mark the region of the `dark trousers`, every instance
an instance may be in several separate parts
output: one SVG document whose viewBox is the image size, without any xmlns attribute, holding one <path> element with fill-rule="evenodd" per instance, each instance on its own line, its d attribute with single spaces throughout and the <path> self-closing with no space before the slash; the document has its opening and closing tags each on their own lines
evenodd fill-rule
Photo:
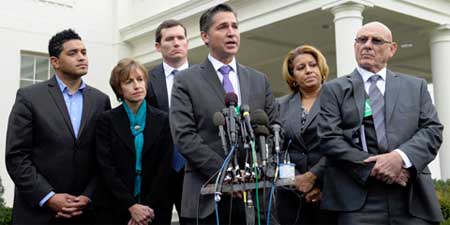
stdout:
<svg viewBox="0 0 450 225">
<path fill-rule="evenodd" d="M 319 202 L 315 203 L 307 203 L 304 199 L 300 192 L 297 191 L 293 188 L 279 187 L 277 191 L 276 200 L 276 205 L 280 224 L 287 225 L 314 225 L 332 225 L 337 224 L 336 214 L 330 211 L 322 210 L 320 208 Z"/>
<path fill-rule="evenodd" d="M 368 184 L 368 192 L 366 200 L 362 208 L 356 211 L 348 212 L 340 212 L 338 215 L 338 224 L 345 225 L 404 225 L 408 224 L 421 225 L 439 224 L 431 222 L 412 216 L 409 212 L 408 199 L 406 189 L 397 184 L 386 184 L 371 177 Z"/>
<path fill-rule="evenodd" d="M 126 209 L 109 208 L 97 207 L 96 212 L 95 218 L 95 222 L 88 223 L 90 224 L 95 224 L 110 225 L 117 224 L 126 225 L 131 218 L 130 212 Z M 171 214 L 166 213 L 171 210 L 162 210 L 154 209 L 155 214 L 155 218 L 153 220 L 150 224 L 154 225 L 158 224 L 159 225 L 165 225 L 170 224 L 171 218 Z"/>
<path fill-rule="evenodd" d="M 176 210 L 179 216 L 179 224 L 181 225 L 185 225 L 185 222 L 186 218 L 181 217 L 181 204 L 183 187 L 184 173 L 184 168 L 183 168 L 178 172 L 174 171 L 172 168 L 169 179 L 169 196 L 170 206 L 176 205 L 175 206 Z M 170 218 L 172 214 L 172 212 L 171 211 L 170 214 Z"/>
<path fill-rule="evenodd" d="M 49 224 L 56 224 L 60 225 L 62 224 L 73 225 L 92 224 L 92 222 L 94 219 L 93 212 L 90 210 L 85 210 L 82 212 L 84 213 L 79 216 L 68 219 L 60 218 L 52 218 L 49 222 Z"/>
</svg>

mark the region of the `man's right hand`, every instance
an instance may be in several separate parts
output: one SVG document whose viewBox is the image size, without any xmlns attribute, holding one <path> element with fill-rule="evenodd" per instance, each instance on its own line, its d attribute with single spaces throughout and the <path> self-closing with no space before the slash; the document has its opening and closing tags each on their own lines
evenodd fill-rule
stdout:
<svg viewBox="0 0 450 225">
<path fill-rule="evenodd" d="M 71 218 L 72 216 L 73 210 L 70 206 L 71 203 L 75 201 L 76 196 L 64 193 L 60 193 L 52 196 L 46 203 L 46 205 L 54 211 L 57 212 L 57 217 L 67 218 Z"/>
<path fill-rule="evenodd" d="M 60 193 L 52 196 L 46 203 L 47 206 L 56 212 L 57 212 L 61 211 L 63 207 L 66 207 L 69 203 L 73 202 L 76 197 L 72 195 L 64 193 Z"/>
</svg>

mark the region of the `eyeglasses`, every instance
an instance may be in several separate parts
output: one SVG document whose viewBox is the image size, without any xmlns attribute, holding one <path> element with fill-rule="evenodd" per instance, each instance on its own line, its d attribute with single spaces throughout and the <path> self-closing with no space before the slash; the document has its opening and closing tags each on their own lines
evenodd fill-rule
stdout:
<svg viewBox="0 0 450 225">
<path fill-rule="evenodd" d="M 361 36 L 356 38 L 355 37 L 355 42 L 359 44 L 364 44 L 370 39 L 372 44 L 375 45 L 391 44 L 392 43 L 391 41 L 387 41 L 383 39 L 375 37 L 372 37 L 370 38 L 366 36 Z"/>
</svg>

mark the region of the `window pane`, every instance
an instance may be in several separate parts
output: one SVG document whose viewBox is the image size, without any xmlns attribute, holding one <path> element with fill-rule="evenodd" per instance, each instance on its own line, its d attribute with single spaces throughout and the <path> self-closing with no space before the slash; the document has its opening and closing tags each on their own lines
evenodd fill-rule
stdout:
<svg viewBox="0 0 450 225">
<path fill-rule="evenodd" d="M 36 80 L 47 80 L 48 78 L 48 66 L 49 62 L 48 58 L 44 57 L 36 57 Z"/>
<path fill-rule="evenodd" d="M 33 79 L 34 69 L 34 57 L 32 56 L 25 55 L 21 55 L 21 71 L 20 75 L 21 79 Z"/>
<path fill-rule="evenodd" d="M 34 81 L 26 80 L 20 80 L 20 87 L 23 87 L 28 86 L 34 83 L 32 82 Z"/>
</svg>

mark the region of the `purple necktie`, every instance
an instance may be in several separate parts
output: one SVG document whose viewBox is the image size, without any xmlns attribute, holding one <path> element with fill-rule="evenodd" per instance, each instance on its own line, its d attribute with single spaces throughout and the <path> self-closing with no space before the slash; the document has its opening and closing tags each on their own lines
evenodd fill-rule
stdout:
<svg viewBox="0 0 450 225">
<path fill-rule="evenodd" d="M 231 66 L 227 65 L 225 65 L 218 69 L 218 70 L 223 76 L 223 86 L 226 93 L 234 92 L 234 89 L 232 84 L 229 78 L 229 74 L 232 69 Z"/>
</svg>

